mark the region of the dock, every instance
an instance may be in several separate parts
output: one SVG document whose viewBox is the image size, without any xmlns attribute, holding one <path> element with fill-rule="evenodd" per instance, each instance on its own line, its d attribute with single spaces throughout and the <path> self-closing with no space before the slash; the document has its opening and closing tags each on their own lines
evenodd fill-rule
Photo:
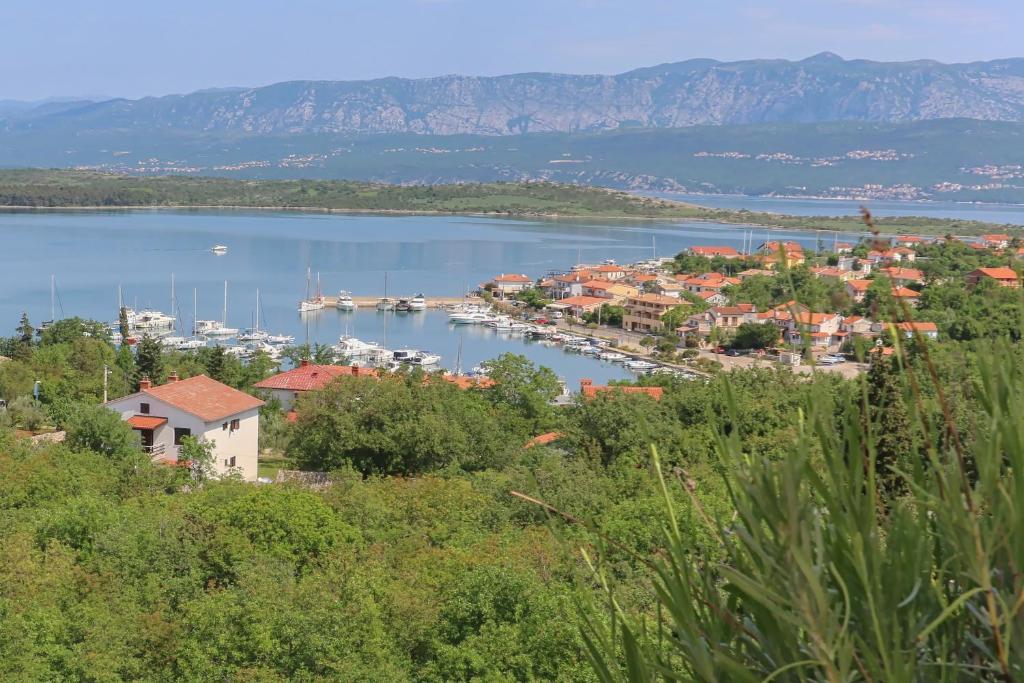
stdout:
<svg viewBox="0 0 1024 683">
<path fill-rule="evenodd" d="M 435 309 L 441 309 L 465 303 L 469 304 L 484 305 L 484 300 L 478 297 L 441 297 L 425 296 L 428 308 Z M 361 308 L 373 308 L 382 296 L 357 296 L 353 295 L 351 299 Z M 325 307 L 336 307 L 337 297 L 324 295 L 324 301 Z M 391 296 L 392 301 L 396 301 L 401 297 Z"/>
</svg>

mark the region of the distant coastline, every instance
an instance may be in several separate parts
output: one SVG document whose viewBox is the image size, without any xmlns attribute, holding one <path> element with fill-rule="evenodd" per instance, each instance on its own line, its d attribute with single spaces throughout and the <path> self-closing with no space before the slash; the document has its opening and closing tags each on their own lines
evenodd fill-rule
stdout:
<svg viewBox="0 0 1024 683">
<path fill-rule="evenodd" d="M 781 229 L 863 233 L 866 227 L 859 216 L 812 216 L 708 207 L 675 199 L 586 186 L 538 182 L 403 186 L 347 181 L 244 181 L 216 178 L 163 176 L 138 177 L 90 172 L 25 169 L 16 171 L 0 171 L 0 211 L 137 211 L 160 210 L 195 211 L 261 211 L 364 215 L 457 215 L 549 220 L 692 221 L 749 226 L 755 229 Z M 951 234 L 972 235 L 1003 231 L 1024 234 L 1024 226 L 967 219 L 954 219 L 922 216 L 876 217 L 875 226 L 882 232 L 933 235 Z"/>
</svg>

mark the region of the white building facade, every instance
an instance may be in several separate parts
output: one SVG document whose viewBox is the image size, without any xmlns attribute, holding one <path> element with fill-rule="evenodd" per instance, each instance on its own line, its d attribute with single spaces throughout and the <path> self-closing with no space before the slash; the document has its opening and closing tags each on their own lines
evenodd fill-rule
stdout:
<svg viewBox="0 0 1024 683">
<path fill-rule="evenodd" d="M 173 374 L 167 384 L 152 387 L 146 379 L 141 383 L 139 392 L 108 402 L 105 406 L 116 412 L 139 433 L 144 448 L 155 461 L 178 462 L 182 439 L 188 436 L 212 445 L 214 474 L 219 475 L 237 473 L 246 481 L 256 481 L 259 446 L 259 409 L 264 402 L 203 375 L 179 381 Z"/>
</svg>

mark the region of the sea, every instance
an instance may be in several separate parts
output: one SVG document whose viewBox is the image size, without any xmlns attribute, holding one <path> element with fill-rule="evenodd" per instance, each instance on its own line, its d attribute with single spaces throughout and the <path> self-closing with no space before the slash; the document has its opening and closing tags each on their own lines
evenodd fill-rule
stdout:
<svg viewBox="0 0 1024 683">
<path fill-rule="evenodd" d="M 346 290 L 359 297 L 388 295 L 460 296 L 500 273 L 522 273 L 534 278 L 581 263 L 599 263 L 609 258 L 621 264 L 671 255 L 698 244 L 742 245 L 745 240 L 786 239 L 813 246 L 824 238 L 816 232 L 754 230 L 747 226 L 685 221 L 674 222 L 511 219 L 467 216 L 334 214 L 263 211 L 132 210 L 128 211 L 0 211 L 0 334 L 11 335 L 24 311 L 34 323 L 67 316 L 116 321 L 119 290 L 125 304 L 137 308 L 155 308 L 178 316 L 187 335 L 192 319 L 222 319 L 224 282 L 228 282 L 227 325 L 245 329 L 255 322 L 257 289 L 261 300 L 260 326 L 270 332 L 292 334 L 298 342 L 333 344 L 345 333 L 392 348 L 414 348 L 441 354 L 443 367 L 467 369 L 510 351 L 552 369 L 573 388 L 585 377 L 598 382 L 632 377 L 623 367 L 530 340 L 477 327 L 449 326 L 445 313 L 395 314 L 362 309 L 350 314 L 331 309 L 299 315 L 296 303 L 307 294 L 307 271 L 326 295 Z M 735 198 L 727 207 L 798 213 L 807 200 L 761 202 Z M 921 214 L 920 204 L 885 202 L 884 209 Z M 940 215 L 970 213 L 975 207 L 928 207 Z M 1024 207 L 999 212 L 1005 222 L 1024 221 Z M 847 204 L 814 204 L 816 214 L 848 210 Z M 228 253 L 218 257 L 209 250 L 215 243 L 228 246 Z M 977 218 L 991 220 L 991 208 L 978 210 Z M 51 315 L 51 275 L 57 285 Z M 712 204 L 703 196 L 692 200 Z"/>
</svg>

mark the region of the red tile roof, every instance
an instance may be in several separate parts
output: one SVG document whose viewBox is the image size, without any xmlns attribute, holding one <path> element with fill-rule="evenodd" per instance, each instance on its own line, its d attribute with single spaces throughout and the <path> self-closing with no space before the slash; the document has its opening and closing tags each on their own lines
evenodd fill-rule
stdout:
<svg viewBox="0 0 1024 683">
<path fill-rule="evenodd" d="M 608 298 L 585 296 L 574 296 L 557 300 L 551 303 L 559 305 L 563 305 L 571 307 L 582 307 L 595 306 L 608 303 Z"/>
<path fill-rule="evenodd" d="M 173 381 L 163 385 L 144 389 L 140 392 L 198 417 L 205 422 L 212 422 L 262 406 L 264 402 L 250 395 L 235 389 L 204 375 L 199 375 L 188 379 Z"/>
<path fill-rule="evenodd" d="M 168 422 L 167 417 L 160 417 L 145 415 L 136 415 L 129 418 L 126 422 L 134 429 L 154 429 Z"/>
<path fill-rule="evenodd" d="M 664 392 L 663 388 L 659 387 L 617 386 L 605 386 L 593 385 L 591 380 L 582 378 L 581 383 L 581 394 L 586 398 L 593 398 L 600 393 L 610 392 L 626 394 L 645 394 L 656 400 L 660 400 Z"/>
<path fill-rule="evenodd" d="M 555 431 L 538 435 L 529 440 L 524 446 L 524 448 L 530 448 L 536 446 L 547 445 L 562 438 L 564 433 Z"/>
<path fill-rule="evenodd" d="M 920 298 L 920 293 L 914 290 L 904 287 L 897 287 L 892 289 L 892 296 L 896 298 Z"/>
<path fill-rule="evenodd" d="M 694 254 L 709 257 L 717 256 L 738 257 L 739 253 L 735 248 L 728 246 L 694 246 L 689 249 Z"/>
<path fill-rule="evenodd" d="M 1006 267 L 996 267 L 994 268 L 980 268 L 968 274 L 971 275 L 979 274 L 993 279 L 1002 280 L 1018 280 L 1018 275 L 1013 269 Z"/>
<path fill-rule="evenodd" d="M 866 292 L 872 284 L 872 280 L 860 279 L 853 279 L 845 281 L 846 286 L 851 289 L 858 292 Z"/>
<path fill-rule="evenodd" d="M 478 377 L 463 375 L 443 374 L 442 379 L 456 386 L 460 389 L 481 388 L 486 388 L 494 386 L 495 382 L 487 377 Z"/>
<path fill-rule="evenodd" d="M 638 301 L 648 303 L 673 306 L 680 305 L 686 305 L 689 303 L 681 298 L 652 294 L 644 294 L 639 296 L 629 297 L 628 302 Z"/>
<path fill-rule="evenodd" d="M 895 324 L 899 330 L 910 332 L 916 331 L 921 332 L 938 332 L 937 324 L 933 322 L 900 322 Z"/>
<path fill-rule="evenodd" d="M 332 381 L 339 377 L 356 375 L 377 376 L 377 371 L 372 369 L 356 368 L 350 366 L 324 365 L 309 364 L 298 367 L 291 370 L 274 375 L 254 385 L 255 388 L 271 390 L 276 389 L 294 391 L 309 391 L 322 389 Z"/>
<path fill-rule="evenodd" d="M 532 282 L 531 278 L 523 274 L 500 274 L 494 278 L 494 282 L 499 283 L 505 282 L 512 283 L 527 283 Z"/>
</svg>

